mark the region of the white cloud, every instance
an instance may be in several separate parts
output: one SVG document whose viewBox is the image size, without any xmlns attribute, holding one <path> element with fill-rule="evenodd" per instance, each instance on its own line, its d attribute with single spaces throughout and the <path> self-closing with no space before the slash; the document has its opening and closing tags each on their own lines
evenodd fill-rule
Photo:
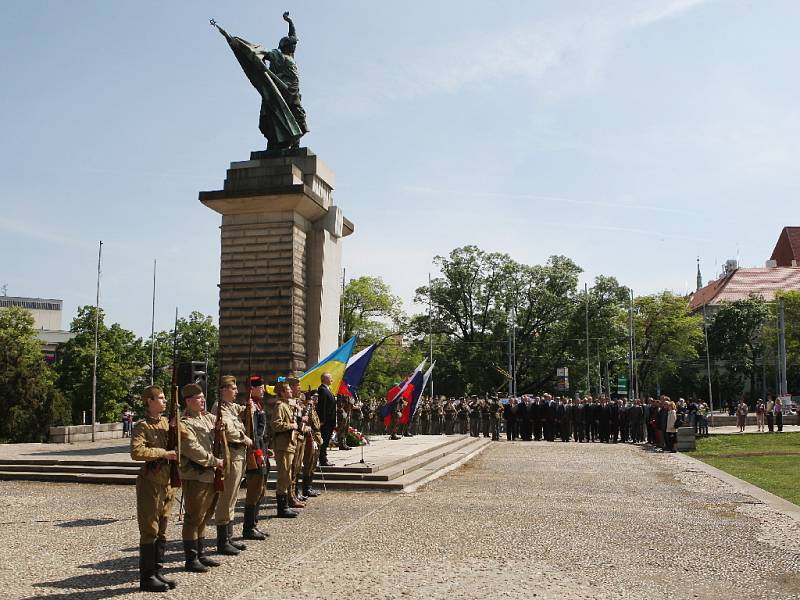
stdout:
<svg viewBox="0 0 800 600">
<path fill-rule="evenodd" d="M 371 95 L 397 100 L 402 100 L 444 93 L 462 93 L 471 85 L 483 85 L 514 78 L 534 85 L 559 68 L 568 68 L 570 72 L 569 85 L 594 86 L 606 68 L 609 51 L 620 37 L 636 29 L 653 25 L 661 20 L 676 17 L 710 0 L 662 0 L 630 3 L 620 10 L 598 3 L 593 12 L 581 11 L 532 23 L 518 24 L 508 29 L 447 46 L 410 48 L 399 63 L 403 66 L 398 70 L 388 71 L 383 64 L 375 64 L 367 78 L 372 84 Z M 546 95 L 554 94 L 551 88 L 541 92 Z"/>
</svg>

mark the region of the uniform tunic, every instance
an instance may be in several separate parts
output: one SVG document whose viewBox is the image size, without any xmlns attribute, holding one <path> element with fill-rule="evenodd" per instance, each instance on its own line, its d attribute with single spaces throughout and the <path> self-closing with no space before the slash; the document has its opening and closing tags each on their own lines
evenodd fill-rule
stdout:
<svg viewBox="0 0 800 600">
<path fill-rule="evenodd" d="M 228 449 L 223 473 L 224 488 L 220 495 L 216 506 L 215 521 L 217 526 L 227 525 L 233 518 L 235 505 L 244 471 L 246 458 L 245 429 L 242 419 L 245 411 L 245 406 L 232 402 L 223 402 L 220 416 L 225 425 L 224 434 L 225 443 Z M 216 405 L 212 410 L 213 415 L 217 413 Z"/>
<path fill-rule="evenodd" d="M 214 473 L 217 460 L 213 453 L 215 416 L 207 413 L 202 414 L 187 409 L 181 420 L 181 450 L 180 473 L 183 484 L 183 490 L 185 513 L 182 534 L 184 540 L 194 540 L 203 538 L 206 523 L 213 514 L 218 495 L 214 488 Z"/>
<path fill-rule="evenodd" d="M 273 440 L 273 446 L 277 468 L 276 496 L 284 496 L 288 494 L 290 483 L 291 468 L 296 447 L 296 434 L 293 408 L 285 400 L 280 400 L 276 403 L 272 420 Z"/>
<path fill-rule="evenodd" d="M 169 425 L 166 417 L 160 416 L 155 418 L 148 417 L 136 423 L 131 436 L 130 454 L 132 459 L 138 461 L 145 461 L 141 468 L 136 482 L 137 504 L 137 518 L 140 534 L 140 544 L 144 545 L 154 543 L 157 539 L 164 542 L 169 517 L 175 494 L 174 488 L 170 487 L 170 463 L 166 460 Z"/>
</svg>

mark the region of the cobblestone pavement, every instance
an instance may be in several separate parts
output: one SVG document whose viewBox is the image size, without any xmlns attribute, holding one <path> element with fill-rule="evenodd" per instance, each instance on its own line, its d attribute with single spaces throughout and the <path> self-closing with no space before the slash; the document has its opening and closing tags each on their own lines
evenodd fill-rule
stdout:
<svg viewBox="0 0 800 600">
<path fill-rule="evenodd" d="M 800 597 L 800 526 L 756 500 L 670 456 L 627 445 L 500 442 L 493 445 L 468 464 L 411 494 L 330 492 L 312 502 L 298 520 L 268 520 L 269 540 L 251 543 L 241 556 L 223 559 L 223 566 L 201 575 L 181 572 L 182 552 L 178 541 L 170 545 L 167 561 L 180 587 L 163 596 L 173 598 L 331 598 L 594 598 L 746 598 L 795 599 Z M 0 482 L 0 598 L 58 597 L 63 598 L 158 597 L 137 592 L 137 540 L 133 487 Z M 179 527 L 172 524 L 169 538 L 179 538 Z"/>
</svg>

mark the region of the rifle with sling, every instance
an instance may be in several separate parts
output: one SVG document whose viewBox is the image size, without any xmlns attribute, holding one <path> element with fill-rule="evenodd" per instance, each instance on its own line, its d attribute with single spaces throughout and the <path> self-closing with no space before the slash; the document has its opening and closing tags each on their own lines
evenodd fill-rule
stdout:
<svg viewBox="0 0 800 600">
<path fill-rule="evenodd" d="M 222 417 L 222 400 L 220 392 L 221 391 L 222 347 L 220 339 L 219 346 L 219 361 L 217 367 L 217 407 L 214 432 L 214 440 L 212 449 L 214 457 L 219 458 L 225 453 L 224 448 L 225 441 L 223 437 L 224 431 L 220 424 Z M 225 466 L 224 457 L 223 460 L 223 466 L 215 468 L 214 479 L 214 490 L 220 492 L 224 491 L 224 475 L 223 470 Z"/>
</svg>

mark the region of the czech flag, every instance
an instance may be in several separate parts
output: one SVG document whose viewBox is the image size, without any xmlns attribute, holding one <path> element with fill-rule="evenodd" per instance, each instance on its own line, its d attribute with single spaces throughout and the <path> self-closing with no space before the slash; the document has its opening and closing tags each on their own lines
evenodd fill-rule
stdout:
<svg viewBox="0 0 800 600">
<path fill-rule="evenodd" d="M 354 355 L 348 360 L 342 381 L 339 387 L 338 394 L 350 397 L 357 395 L 360 386 L 363 380 L 364 376 L 373 354 L 378 345 L 377 343 L 371 345 Z"/>
<path fill-rule="evenodd" d="M 300 390 L 317 389 L 321 384 L 321 378 L 324 373 L 330 373 L 332 377 L 330 388 L 332 390 L 338 390 L 340 386 L 349 360 L 357 338 L 354 336 L 323 360 L 303 374 L 300 378 Z"/>
</svg>

